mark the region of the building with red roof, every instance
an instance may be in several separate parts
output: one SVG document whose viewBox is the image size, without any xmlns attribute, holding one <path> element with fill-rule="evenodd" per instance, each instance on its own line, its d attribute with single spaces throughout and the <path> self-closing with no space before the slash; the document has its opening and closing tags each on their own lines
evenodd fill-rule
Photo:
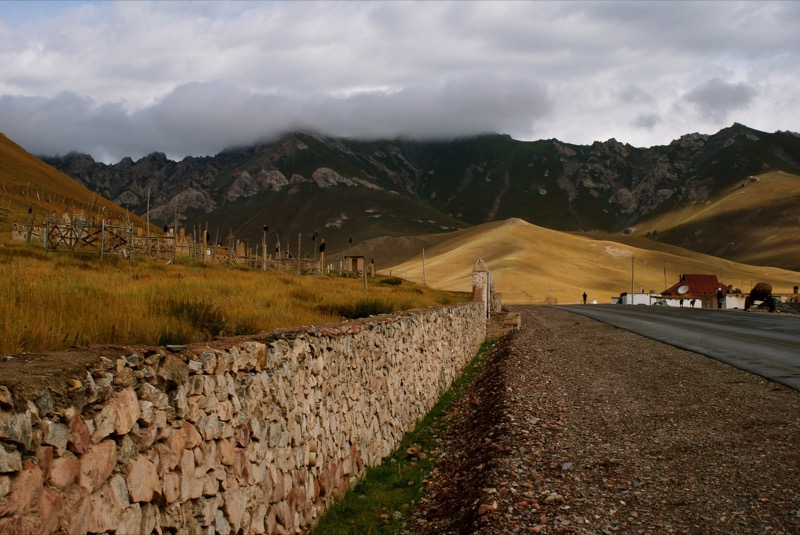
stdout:
<svg viewBox="0 0 800 535">
<path fill-rule="evenodd" d="M 682 306 L 700 308 L 737 308 L 739 298 L 731 299 L 731 303 L 726 303 L 726 297 L 733 292 L 732 288 L 720 282 L 715 275 L 701 274 L 682 274 L 678 283 L 665 290 L 661 294 L 661 301 L 672 306 Z"/>
</svg>

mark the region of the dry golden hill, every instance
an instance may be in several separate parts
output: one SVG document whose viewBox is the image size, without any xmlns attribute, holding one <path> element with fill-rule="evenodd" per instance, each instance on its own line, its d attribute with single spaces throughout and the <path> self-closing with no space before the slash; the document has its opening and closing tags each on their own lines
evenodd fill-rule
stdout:
<svg viewBox="0 0 800 535">
<path fill-rule="evenodd" d="M 779 171 L 755 177 L 721 193 L 707 202 L 685 206 L 650 218 L 637 224 L 637 235 L 643 235 L 657 230 L 658 239 L 681 247 L 748 264 L 776 266 L 800 271 L 800 176 Z"/>
<path fill-rule="evenodd" d="M 800 272 L 742 264 L 659 243 L 653 243 L 651 248 L 642 248 L 616 242 L 555 231 L 536 226 L 519 219 L 510 219 L 438 236 L 431 247 L 425 249 L 426 284 L 437 288 L 470 292 L 472 267 L 478 258 L 483 258 L 492 273 L 495 289 L 503 294 L 503 302 L 510 304 L 556 302 L 562 304 L 576 303 L 584 292 L 600 303 L 610 303 L 612 297 L 631 290 L 631 273 L 633 262 L 635 290 L 660 292 L 675 283 L 682 273 L 716 274 L 722 282 L 748 291 L 753 283 L 762 281 L 771 283 L 776 293 L 790 293 L 794 285 L 800 284 Z M 382 271 L 418 282 L 422 281 L 422 257 L 418 254 L 412 258 Z M 638 239 L 646 246 L 650 240 Z"/>
<path fill-rule="evenodd" d="M 9 211 L 6 223 L 15 221 L 27 224 L 29 205 L 35 213 L 36 224 L 40 224 L 49 213 L 69 213 L 75 210 L 82 210 L 106 218 L 113 218 L 123 221 L 129 218 L 137 224 L 144 226 L 145 222 L 111 201 L 96 194 L 64 174 L 30 154 L 0 132 L 0 207 Z"/>
</svg>

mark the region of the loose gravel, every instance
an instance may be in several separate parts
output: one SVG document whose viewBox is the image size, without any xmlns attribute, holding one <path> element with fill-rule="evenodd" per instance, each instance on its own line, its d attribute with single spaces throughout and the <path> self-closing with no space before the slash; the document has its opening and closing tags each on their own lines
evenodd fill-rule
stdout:
<svg viewBox="0 0 800 535">
<path fill-rule="evenodd" d="M 788 388 L 699 355 L 656 342 L 569 312 L 541 307 L 517 308 L 522 314 L 522 328 L 503 338 L 492 351 L 484 370 L 450 416 L 453 424 L 442 442 L 437 469 L 428 484 L 428 492 L 405 525 L 407 533 L 775 533 L 800 534 L 800 393 Z"/>
</svg>

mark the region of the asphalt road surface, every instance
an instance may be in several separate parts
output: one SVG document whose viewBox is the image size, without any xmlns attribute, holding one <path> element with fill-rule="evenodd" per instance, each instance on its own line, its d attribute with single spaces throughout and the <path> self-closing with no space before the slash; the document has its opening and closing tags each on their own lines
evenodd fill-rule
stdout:
<svg viewBox="0 0 800 535">
<path fill-rule="evenodd" d="M 597 305 L 556 306 L 572 313 L 580 314 L 643 336 L 710 357 L 793 388 L 800 391 L 800 317 L 771 315 L 763 313 L 653 306 Z"/>
</svg>

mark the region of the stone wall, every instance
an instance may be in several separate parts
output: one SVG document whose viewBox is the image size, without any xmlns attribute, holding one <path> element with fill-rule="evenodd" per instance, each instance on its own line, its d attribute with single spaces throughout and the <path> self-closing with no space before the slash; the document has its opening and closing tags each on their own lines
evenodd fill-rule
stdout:
<svg viewBox="0 0 800 535">
<path fill-rule="evenodd" d="M 340 497 L 369 466 L 376 465 L 396 448 L 401 438 L 427 412 L 477 351 L 486 334 L 482 304 L 471 304 L 414 311 L 331 326 L 267 334 L 181 348 L 117 348 L 116 353 L 105 350 L 81 377 L 63 377 L 64 391 L 43 390 L 35 399 L 24 399 L 14 386 L 0 386 L 0 533 L 291 533 L 307 531 L 334 497 Z"/>
</svg>

